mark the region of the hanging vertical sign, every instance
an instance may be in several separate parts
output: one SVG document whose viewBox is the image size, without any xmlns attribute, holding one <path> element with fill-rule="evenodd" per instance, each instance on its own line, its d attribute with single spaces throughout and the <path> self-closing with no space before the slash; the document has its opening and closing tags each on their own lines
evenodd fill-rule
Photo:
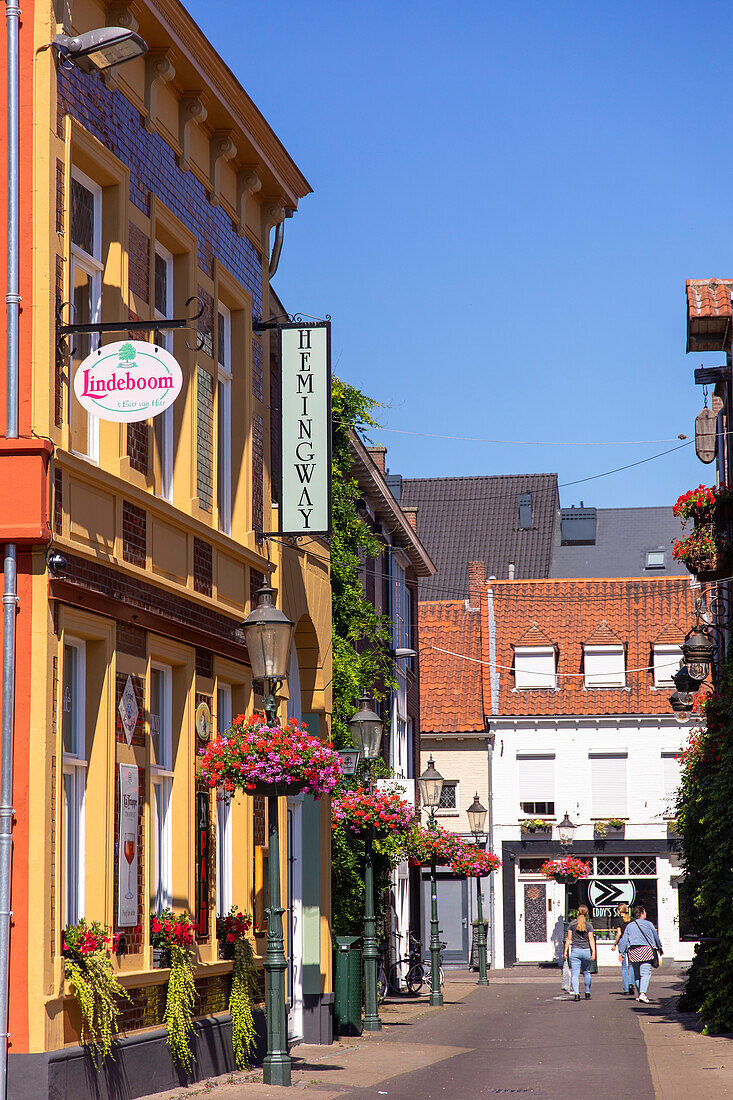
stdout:
<svg viewBox="0 0 733 1100">
<path fill-rule="evenodd" d="M 121 927 L 131 927 L 138 924 L 138 847 L 139 801 L 138 767 L 134 765 L 119 764 L 119 785 L 120 793 L 118 851 L 118 892 L 117 925 Z"/>
<path fill-rule="evenodd" d="M 196 792 L 196 879 L 197 883 L 196 902 L 196 921 L 199 938 L 205 939 L 209 933 L 209 795 L 205 792 Z"/>
<path fill-rule="evenodd" d="M 331 527 L 331 402 L 330 321 L 312 323 L 291 323 L 280 326 L 282 435 L 281 485 L 279 515 L 279 533 L 290 535 L 329 535 Z"/>
</svg>

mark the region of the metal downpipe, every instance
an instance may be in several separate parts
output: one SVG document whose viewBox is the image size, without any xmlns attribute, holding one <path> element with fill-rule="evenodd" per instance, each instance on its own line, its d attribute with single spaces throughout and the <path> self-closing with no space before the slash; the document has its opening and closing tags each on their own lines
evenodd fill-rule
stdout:
<svg viewBox="0 0 733 1100">
<path fill-rule="evenodd" d="M 0 1100 L 7 1100 L 8 1013 L 10 943 L 13 808 L 12 804 L 16 617 L 17 611 L 17 546 L 9 542 L 5 545 L 4 560 L 2 684 L 2 720 L 0 735 Z M 18 165 L 18 101 L 19 20 L 22 10 L 11 0 L 6 0 L 7 66 L 6 124 L 7 136 L 7 274 L 6 297 L 6 438 L 18 438 L 18 328 L 20 303 L 18 270 L 19 192 Z"/>
</svg>

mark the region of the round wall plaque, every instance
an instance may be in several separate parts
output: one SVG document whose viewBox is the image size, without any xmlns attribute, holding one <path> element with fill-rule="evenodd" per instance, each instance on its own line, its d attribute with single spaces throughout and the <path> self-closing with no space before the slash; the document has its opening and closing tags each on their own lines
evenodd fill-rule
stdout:
<svg viewBox="0 0 733 1100">
<path fill-rule="evenodd" d="M 212 718 L 210 709 L 207 703 L 202 701 L 197 707 L 195 719 L 196 731 L 199 738 L 203 741 L 210 741 L 212 730 Z"/>
</svg>

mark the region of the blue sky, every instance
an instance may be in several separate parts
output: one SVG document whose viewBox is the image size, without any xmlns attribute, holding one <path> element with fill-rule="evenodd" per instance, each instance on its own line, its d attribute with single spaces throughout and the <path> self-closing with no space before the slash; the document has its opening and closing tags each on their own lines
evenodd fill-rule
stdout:
<svg viewBox="0 0 733 1100">
<path fill-rule="evenodd" d="M 410 477 L 556 471 L 564 484 L 673 448 L 680 432 L 692 439 L 703 392 L 693 382 L 694 366 L 722 362 L 722 355 L 685 355 L 685 277 L 733 276 L 728 192 L 733 159 L 728 120 L 732 10 L 725 2 L 572 3 L 549 0 L 422 3 L 280 0 L 235 8 L 222 0 L 189 0 L 188 6 L 302 169 L 314 190 L 287 225 L 282 260 L 274 286 L 289 310 L 333 318 L 333 370 L 383 403 L 378 419 L 389 430 L 374 432 L 374 442 L 389 447 L 388 467 Z M 622 473 L 561 489 L 562 502 L 611 507 L 671 503 L 681 491 L 715 475 L 694 456 L 694 445 Z M 490 445 L 400 433 L 543 441 L 674 440 L 636 446 Z"/>
</svg>

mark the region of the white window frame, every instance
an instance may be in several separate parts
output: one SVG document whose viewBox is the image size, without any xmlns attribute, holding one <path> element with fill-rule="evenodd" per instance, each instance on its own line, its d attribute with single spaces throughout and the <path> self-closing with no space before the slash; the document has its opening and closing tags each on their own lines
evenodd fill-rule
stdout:
<svg viewBox="0 0 733 1100">
<path fill-rule="evenodd" d="M 650 550 L 646 550 L 645 570 L 661 570 L 665 568 L 666 562 L 666 553 L 664 549 L 660 548 Z M 657 557 L 661 555 L 661 562 L 652 562 L 652 557 Z"/>
<path fill-rule="evenodd" d="M 102 187 L 77 168 L 72 165 L 71 176 L 93 195 L 93 251 L 91 255 L 72 242 L 70 244 L 70 293 L 73 301 L 75 281 L 75 272 L 78 267 L 91 278 L 90 323 L 98 323 L 101 318 L 101 294 L 103 269 L 102 254 Z M 99 463 L 99 418 L 87 411 L 87 453 L 73 452 L 81 457 Z M 99 335 L 90 335 L 89 340 L 89 350 L 95 350 L 99 345 Z M 74 384 L 70 384 L 69 402 L 76 399 L 72 392 Z"/>
<path fill-rule="evenodd" d="M 681 645 L 670 643 L 653 644 L 653 657 L 654 687 L 661 688 L 667 688 L 673 686 L 673 675 L 678 671 L 682 653 Z"/>
<path fill-rule="evenodd" d="M 516 757 L 518 804 L 520 814 L 524 814 L 523 803 L 555 803 L 555 781 L 556 759 L 555 753 L 535 752 L 517 752 Z M 523 783 L 528 783 L 527 787 L 523 788 Z"/>
<path fill-rule="evenodd" d="M 65 636 L 62 660 L 61 702 L 62 714 L 62 925 L 66 927 L 77 922 L 84 913 L 85 888 L 85 797 L 87 764 L 86 753 L 86 647 L 83 641 Z M 74 690 L 77 702 L 73 752 L 63 750 L 63 715 L 66 704 L 65 691 L 65 663 L 67 646 L 75 651 Z M 76 882 L 76 889 L 69 891 L 71 881 Z"/>
<path fill-rule="evenodd" d="M 222 302 L 217 303 L 217 352 L 218 366 L 218 378 L 217 399 L 218 409 L 217 432 L 217 490 L 220 530 L 227 535 L 231 535 L 231 400 L 232 378 L 231 353 L 231 312 Z M 218 315 L 224 318 L 224 332 L 223 349 L 219 346 L 218 327 Z"/>
<path fill-rule="evenodd" d="M 165 500 L 172 501 L 173 461 L 173 408 L 171 404 L 160 416 L 161 422 L 160 436 L 161 444 L 161 479 L 160 494 Z M 164 313 L 154 308 L 155 320 L 165 320 L 173 317 L 173 254 L 156 240 L 154 252 L 164 260 L 166 267 L 166 300 Z M 159 346 L 172 353 L 173 347 L 173 333 L 169 329 L 157 332 L 156 338 L 160 338 Z M 155 272 L 153 268 L 153 303 L 155 306 Z"/>
<path fill-rule="evenodd" d="M 233 867 L 231 797 L 224 797 L 224 792 L 220 788 L 217 792 L 216 810 L 217 814 L 217 867 L 216 888 L 217 916 L 227 916 L 232 906 Z M 218 734 L 223 734 L 230 726 L 233 718 L 232 703 L 232 689 L 230 685 L 219 683 L 217 687 L 217 706 L 216 717 Z"/>
<path fill-rule="evenodd" d="M 589 758 L 591 777 L 591 793 L 592 819 L 606 819 L 610 817 L 624 818 L 627 816 L 628 798 L 628 750 L 595 750 L 589 753 Z M 623 760 L 624 788 L 623 793 L 619 795 L 608 805 L 598 804 L 599 791 L 595 790 L 593 780 L 594 764 L 595 760 Z"/>
<path fill-rule="evenodd" d="M 515 686 L 517 690 L 544 688 L 556 689 L 557 685 L 556 658 L 556 652 L 554 646 L 515 646 Z M 521 668 L 524 663 L 533 665 L 533 668 Z M 550 673 L 550 664 L 553 669 Z M 541 665 L 547 666 L 542 669 Z"/>
<path fill-rule="evenodd" d="M 626 687 L 625 651 L 623 645 L 590 645 L 584 645 L 584 682 L 586 688 Z"/>
<path fill-rule="evenodd" d="M 159 747 L 158 756 L 159 762 L 153 762 L 151 731 L 151 750 L 152 816 L 151 829 L 153 845 L 151 885 L 154 891 L 154 911 L 159 912 L 172 904 L 172 796 L 173 770 L 172 745 L 172 667 L 152 661 L 150 669 L 161 673 L 163 703 L 159 721 L 158 741 Z M 153 701 L 151 696 L 151 718 Z"/>
<path fill-rule="evenodd" d="M 671 816 L 673 810 L 673 806 L 681 781 L 681 767 L 678 759 L 680 750 L 676 749 L 663 749 L 661 752 L 663 801 L 665 806 L 665 816 Z M 667 781 L 669 777 L 669 766 L 667 762 L 673 759 L 675 766 L 674 771 L 677 782 L 673 790 L 669 789 Z"/>
</svg>

